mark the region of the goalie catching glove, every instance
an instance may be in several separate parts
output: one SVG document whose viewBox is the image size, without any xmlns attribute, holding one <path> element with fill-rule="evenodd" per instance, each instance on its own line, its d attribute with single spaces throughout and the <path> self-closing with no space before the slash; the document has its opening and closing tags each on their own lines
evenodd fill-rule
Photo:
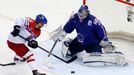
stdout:
<svg viewBox="0 0 134 75">
<path fill-rule="evenodd" d="M 113 46 L 111 42 L 105 41 L 103 40 L 98 44 L 103 47 L 104 51 L 104 53 L 113 52 L 114 51 L 116 47 L 114 45 Z"/>
<path fill-rule="evenodd" d="M 65 38 L 67 34 L 62 28 L 62 26 L 59 26 L 57 29 L 50 33 L 50 39 L 56 41 L 58 38 L 60 42 Z"/>
</svg>

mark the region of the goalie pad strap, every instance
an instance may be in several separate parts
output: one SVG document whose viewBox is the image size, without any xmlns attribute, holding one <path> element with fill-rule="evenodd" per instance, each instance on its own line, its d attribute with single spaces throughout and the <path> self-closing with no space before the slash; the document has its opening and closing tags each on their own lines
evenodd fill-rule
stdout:
<svg viewBox="0 0 134 75">
<path fill-rule="evenodd" d="M 123 54 L 118 52 L 119 53 L 113 52 L 112 53 L 108 53 L 102 54 L 98 53 L 100 54 L 93 53 L 89 53 L 84 56 L 83 57 L 83 63 L 88 66 L 104 66 L 108 65 L 106 66 L 111 65 L 125 65 L 126 64 L 125 57 Z"/>
</svg>

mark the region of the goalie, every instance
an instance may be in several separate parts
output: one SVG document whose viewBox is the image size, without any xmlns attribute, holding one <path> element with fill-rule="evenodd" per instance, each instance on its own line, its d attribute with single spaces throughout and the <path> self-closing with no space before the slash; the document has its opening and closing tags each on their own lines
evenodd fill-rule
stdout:
<svg viewBox="0 0 134 75">
<path fill-rule="evenodd" d="M 76 38 L 72 39 L 65 39 L 62 44 L 62 53 L 63 57 L 72 56 L 77 54 L 83 51 L 84 49 L 86 52 L 86 54 L 84 54 L 83 59 L 83 63 L 88 66 L 102 66 L 111 64 L 111 65 L 115 64 L 122 65 L 125 63 L 124 57 L 122 53 L 117 53 L 112 51 L 115 49 L 115 45 L 114 47 L 111 42 L 108 41 L 108 39 L 105 28 L 104 27 L 101 23 L 95 16 L 91 15 L 89 10 L 88 7 L 89 6 L 83 5 L 79 8 L 78 12 L 73 15 L 65 25 L 62 30 L 62 27 L 60 27 L 50 35 L 52 40 L 60 39 L 60 41 L 62 41 L 68 32 L 69 33 L 70 33 L 74 31 L 75 28 L 77 33 L 77 34 Z M 102 49 L 103 47 L 103 51 Z"/>
</svg>

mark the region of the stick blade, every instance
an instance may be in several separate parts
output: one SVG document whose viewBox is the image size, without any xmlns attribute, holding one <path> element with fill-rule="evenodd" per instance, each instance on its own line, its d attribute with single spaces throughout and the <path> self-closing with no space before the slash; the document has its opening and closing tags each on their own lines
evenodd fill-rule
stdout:
<svg viewBox="0 0 134 75">
<path fill-rule="evenodd" d="M 16 65 L 16 63 L 14 62 L 10 63 L 4 64 L 0 64 L 0 66 L 5 66 Z"/>
<path fill-rule="evenodd" d="M 66 62 L 66 63 L 70 63 L 74 61 L 78 58 L 77 56 L 73 56 L 71 59 Z"/>
</svg>

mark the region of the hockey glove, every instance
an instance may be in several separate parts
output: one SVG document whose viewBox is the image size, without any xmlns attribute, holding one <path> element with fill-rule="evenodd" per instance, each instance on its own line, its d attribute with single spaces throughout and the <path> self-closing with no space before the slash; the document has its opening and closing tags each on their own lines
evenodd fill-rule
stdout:
<svg viewBox="0 0 134 75">
<path fill-rule="evenodd" d="M 28 46 L 35 49 L 36 48 L 38 47 L 38 42 L 34 40 L 30 40 L 32 41 L 28 41 Z"/>
<path fill-rule="evenodd" d="M 67 34 L 62 28 L 62 26 L 59 26 L 57 29 L 50 33 L 50 39 L 56 41 L 58 38 L 60 42 L 65 38 Z"/>
<path fill-rule="evenodd" d="M 115 50 L 115 46 L 111 44 L 113 43 L 106 41 L 103 40 L 98 44 L 104 48 L 104 53 L 113 52 Z"/>
<path fill-rule="evenodd" d="M 21 27 L 17 25 L 15 25 L 14 28 L 14 30 L 10 33 L 15 37 L 19 34 Z"/>
</svg>

